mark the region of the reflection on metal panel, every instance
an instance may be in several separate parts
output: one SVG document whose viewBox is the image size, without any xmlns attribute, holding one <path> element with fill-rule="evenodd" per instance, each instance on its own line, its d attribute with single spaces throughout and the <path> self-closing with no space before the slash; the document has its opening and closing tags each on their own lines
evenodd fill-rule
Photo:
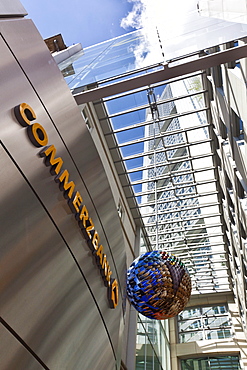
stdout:
<svg viewBox="0 0 247 370">
<path fill-rule="evenodd" d="M 95 354 L 101 346 L 101 358 L 94 358 L 94 363 L 98 361 L 98 367 L 102 361 L 102 352 L 107 359 L 107 363 L 114 363 L 114 358 L 108 338 L 94 300 L 85 282 L 83 274 L 70 251 L 67 244 L 37 198 L 32 190 L 3 150 L 0 156 L 1 178 L 8 179 L 8 185 L 2 190 L 1 207 L 6 211 L 1 215 L 2 261 L 1 271 L 4 282 L 1 293 L 1 316 L 22 338 L 50 368 L 62 368 L 66 363 L 73 368 L 81 368 L 88 362 L 88 369 Z M 100 342 L 95 341 L 95 334 L 92 330 L 92 322 L 97 322 L 97 337 Z M 82 357 L 80 348 L 88 354 Z"/>
<path fill-rule="evenodd" d="M 0 334 L 1 352 L 4 356 L 1 355 L 1 369 L 25 369 L 40 370 L 44 369 L 44 368 L 22 344 L 1 324 L 0 327 Z"/>
<path fill-rule="evenodd" d="M 10 0 L 12 1 L 6 0 L 1 0 L 0 5 L 0 17 L 10 17 L 19 16 L 21 17 L 27 15 L 27 12 L 19 0 Z"/>
<path fill-rule="evenodd" d="M 107 178 L 99 156 L 70 92 L 46 47 L 30 20 L 20 20 L 0 23 L 0 30 L 8 45 L 0 38 L 1 60 L 1 83 L 5 93 L 0 96 L 1 113 L 0 128 L 2 144 L 1 159 L 1 179 L 3 190 L 0 195 L 2 236 L 1 251 L 3 255 L 3 277 L 4 285 L 1 300 L 5 304 L 0 308 L 4 319 L 39 356 L 49 368 L 115 368 L 115 361 L 118 360 L 121 334 L 120 325 L 123 319 L 122 302 L 122 287 L 125 275 L 125 255 L 123 238 L 116 208 Z M 113 310 L 109 308 L 107 291 L 94 258 L 58 185 L 38 154 L 40 149 L 33 146 L 27 135 L 26 129 L 19 124 L 13 115 L 13 108 L 23 102 L 30 104 L 36 112 L 37 120 L 46 130 L 50 144 L 56 146 L 58 156 L 63 157 L 64 165 L 81 194 L 99 234 L 114 275 L 118 280 L 120 288 L 120 297 L 118 306 Z"/>
</svg>

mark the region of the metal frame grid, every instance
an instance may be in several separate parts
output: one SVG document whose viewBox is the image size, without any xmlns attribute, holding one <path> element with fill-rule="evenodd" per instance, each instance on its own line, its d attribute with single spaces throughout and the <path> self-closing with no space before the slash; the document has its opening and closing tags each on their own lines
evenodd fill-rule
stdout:
<svg viewBox="0 0 247 370">
<path fill-rule="evenodd" d="M 178 332 L 179 342 L 182 343 L 192 342 L 198 340 L 204 340 L 216 338 L 216 339 L 220 339 L 232 337 L 233 334 L 231 318 L 228 311 L 228 307 L 224 304 L 217 305 L 193 307 L 186 308 L 183 312 L 178 315 Z"/>
<path fill-rule="evenodd" d="M 103 130 L 131 210 L 135 220 L 142 228 L 148 249 L 152 250 L 165 250 L 181 258 L 186 265 L 192 277 L 193 293 L 210 293 L 230 290 L 230 282 L 228 274 L 228 264 L 220 206 L 220 199 L 217 182 L 211 131 L 211 124 L 208 120 L 209 107 L 205 104 L 207 91 L 202 84 L 203 71 L 155 84 L 105 99 L 104 104 L 100 101 L 94 103 L 96 109 L 100 107 L 101 114 L 99 118 Z"/>
</svg>

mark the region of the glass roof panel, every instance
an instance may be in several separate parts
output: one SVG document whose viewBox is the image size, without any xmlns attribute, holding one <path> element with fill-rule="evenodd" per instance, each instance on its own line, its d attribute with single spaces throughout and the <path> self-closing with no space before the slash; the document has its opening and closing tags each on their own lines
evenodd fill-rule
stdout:
<svg viewBox="0 0 247 370">
<path fill-rule="evenodd" d="M 109 150 L 120 150 L 121 156 L 120 160 L 124 165 L 122 170 L 118 171 L 120 179 L 128 177 L 136 203 L 135 209 L 138 210 L 137 223 L 139 218 L 144 227 L 148 245 L 150 249 L 163 249 L 181 258 L 191 273 L 194 293 L 211 292 L 229 290 L 228 269 L 225 251 L 213 160 L 213 155 L 209 128 L 211 124 L 207 121 L 205 92 L 202 82 L 202 75 L 197 74 L 189 77 L 154 87 L 150 86 L 141 90 L 141 99 L 135 101 L 138 91 L 131 94 L 106 99 L 105 104 L 108 115 L 101 122 L 108 120 L 109 126 L 105 136 L 115 136 L 116 145 Z"/>
<path fill-rule="evenodd" d="M 170 2 L 165 14 L 157 12 L 155 19 L 152 20 L 152 15 L 155 14 L 154 8 L 156 4 L 147 4 L 147 13 L 140 14 L 140 17 L 147 15 L 152 22 L 143 22 L 144 27 L 135 31 L 126 34 L 86 48 L 77 55 L 73 55 L 65 61 L 59 64 L 59 68 L 63 71 L 67 83 L 72 90 L 81 89 L 86 86 L 99 83 L 109 83 L 108 79 L 115 76 L 118 80 L 126 78 L 125 74 L 131 72 L 138 74 L 147 73 L 147 67 L 151 70 L 162 68 L 163 63 L 180 63 L 180 59 L 184 59 L 185 54 L 190 58 L 198 58 L 197 52 L 221 44 L 246 37 L 247 33 L 247 24 L 230 21 L 213 17 L 215 13 L 205 10 L 204 2 L 195 0 L 189 0 L 177 6 L 176 2 Z M 164 91 L 160 89 L 160 91 L 154 91 L 157 97 Z M 212 3 L 220 5 L 221 1 L 215 1 Z M 68 75 L 67 68 L 72 66 Z"/>
<path fill-rule="evenodd" d="M 229 290 L 228 265 L 220 212 L 220 199 L 214 165 L 214 150 L 211 123 L 208 119 L 209 108 L 205 102 L 207 93 L 202 82 L 203 72 L 199 71 L 186 77 L 179 77 L 122 93 L 94 102 L 96 111 L 98 106 L 100 123 L 114 161 L 134 218 L 137 224 L 141 226 L 146 245 L 150 249 L 164 249 L 182 258 L 191 273 L 194 293 L 221 291 Z M 84 49 L 84 54 L 79 53 L 76 61 L 75 55 L 60 66 L 61 70 L 71 64 L 70 75 L 65 78 L 69 86 L 75 94 L 84 90 L 111 84 L 117 86 L 116 82 L 168 68 L 200 57 L 198 51 L 208 52 L 207 48 L 247 36 L 247 25 L 204 16 L 200 0 L 198 9 L 196 0 L 187 1 L 169 17 L 168 13 L 162 15 L 155 25 L 153 35 L 145 28 Z M 176 2 L 170 2 L 173 7 Z M 168 66 L 163 65 L 168 61 Z"/>
<path fill-rule="evenodd" d="M 236 10 L 234 5 L 227 0 L 224 0 L 224 3 L 229 3 L 228 10 L 233 15 L 231 21 L 214 17 L 215 14 L 205 11 L 205 1 L 192 0 L 184 2 L 180 9 L 175 9 L 176 5 L 176 1 L 170 11 L 174 13 L 170 15 L 172 20 L 168 20 L 168 22 L 163 22 L 161 17 L 157 20 L 156 25 L 158 29 L 164 55 L 166 60 L 170 60 L 201 50 L 205 49 L 237 39 L 242 38 L 247 32 L 247 24 L 233 21 Z M 212 1 L 207 1 L 208 4 L 213 4 L 213 6 L 222 5 L 223 1 L 219 0 Z"/>
</svg>

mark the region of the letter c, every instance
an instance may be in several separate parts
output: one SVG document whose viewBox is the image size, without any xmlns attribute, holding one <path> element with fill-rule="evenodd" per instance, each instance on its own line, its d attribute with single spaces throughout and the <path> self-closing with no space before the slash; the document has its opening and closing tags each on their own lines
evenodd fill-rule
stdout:
<svg viewBox="0 0 247 370">
<path fill-rule="evenodd" d="M 22 103 L 17 106 L 14 107 L 14 112 L 15 116 L 18 121 L 22 126 L 26 127 L 30 125 L 30 121 L 32 121 L 36 119 L 36 115 L 32 107 L 25 103 Z"/>
</svg>

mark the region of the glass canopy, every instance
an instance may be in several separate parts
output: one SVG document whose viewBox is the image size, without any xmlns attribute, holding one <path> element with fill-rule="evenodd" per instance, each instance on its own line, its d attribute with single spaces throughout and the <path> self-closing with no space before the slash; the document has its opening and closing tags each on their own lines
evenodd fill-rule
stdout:
<svg viewBox="0 0 247 370">
<path fill-rule="evenodd" d="M 194 293 L 216 292 L 229 290 L 228 269 L 222 227 L 220 205 L 221 200 L 218 191 L 215 173 L 215 155 L 212 144 L 212 129 L 208 111 L 206 91 L 204 84 L 204 72 L 198 72 L 183 79 L 179 78 L 104 99 L 104 110 L 102 110 L 102 102 L 96 102 L 95 107 L 110 150 L 133 214 L 137 223 L 142 226 L 148 247 L 152 250 L 165 250 L 181 258 L 191 273 Z"/>
<path fill-rule="evenodd" d="M 181 258 L 189 270 L 192 277 L 193 293 L 205 293 L 230 291 L 230 280 L 228 272 L 227 246 L 224 239 L 221 195 L 217 178 L 217 154 L 213 140 L 213 128 L 208 101 L 208 88 L 205 83 L 205 70 L 154 84 L 95 101 L 94 106 L 97 114 L 130 208 L 137 224 L 141 227 L 147 250 L 165 250 Z M 201 18 L 201 22 L 194 10 L 184 17 L 187 31 L 178 37 L 181 48 L 174 42 L 167 40 L 163 44 L 159 38 L 155 46 L 163 51 L 156 54 L 155 65 L 148 66 L 150 48 L 142 46 L 148 44 L 145 34 L 140 30 L 125 35 L 85 49 L 83 55 L 74 56 L 59 66 L 64 73 L 65 78 L 74 95 L 84 90 L 102 86 L 164 68 L 164 59 L 174 64 L 183 62 L 182 54 L 187 52 L 192 53 L 185 56 L 187 60 L 200 58 L 202 49 L 225 42 L 239 38 L 247 35 L 247 25 L 236 24 L 219 20 Z M 192 48 L 184 50 L 182 43 Z M 208 30 L 206 38 L 201 34 Z M 69 66 L 70 74 L 66 74 Z"/>
<path fill-rule="evenodd" d="M 176 63 L 179 63 L 180 58 L 195 53 L 196 56 L 199 51 L 221 44 L 246 37 L 247 33 L 247 24 L 216 18 L 214 12 L 206 11 L 206 1 L 191 0 L 178 4 L 176 1 L 167 3 L 165 16 L 162 12 L 155 11 L 155 4 L 147 4 L 146 15 L 148 21 L 144 22 L 144 28 L 123 35 L 100 43 L 89 47 L 84 48 L 82 52 L 72 56 L 65 61 L 59 64 L 59 68 L 63 71 L 66 81 L 72 90 L 82 91 L 87 86 L 103 80 L 107 83 L 107 79 L 144 68 L 147 74 L 146 68 L 155 64 L 156 68 L 162 68 L 157 64 L 162 64 L 176 60 Z M 213 5 L 221 7 L 221 0 L 215 0 Z M 235 17 L 230 20 L 236 19 L 236 11 L 235 7 L 232 13 Z M 229 10 L 232 6 L 231 2 L 227 7 L 229 16 Z M 226 14 L 223 10 L 219 14 Z M 245 9 L 241 14 L 245 15 Z M 223 2 L 227 4 L 229 0 Z"/>
</svg>

